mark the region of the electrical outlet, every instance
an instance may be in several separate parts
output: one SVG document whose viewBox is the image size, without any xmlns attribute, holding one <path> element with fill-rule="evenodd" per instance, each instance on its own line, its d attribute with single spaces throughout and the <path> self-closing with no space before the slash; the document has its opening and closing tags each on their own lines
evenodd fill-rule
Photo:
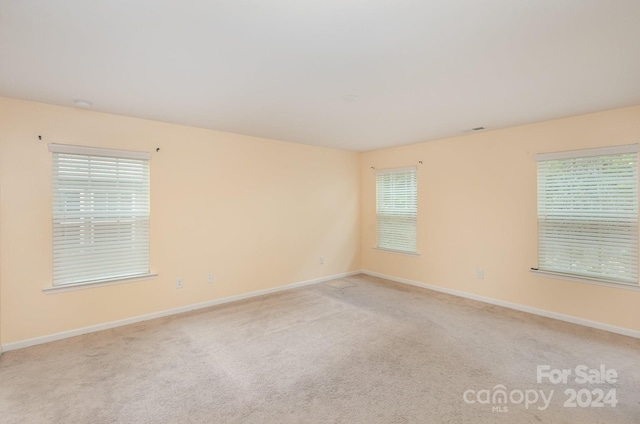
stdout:
<svg viewBox="0 0 640 424">
<path fill-rule="evenodd" d="M 324 264 L 325 262 L 325 258 L 324 256 L 320 256 L 320 264 Z"/>
<path fill-rule="evenodd" d="M 476 269 L 476 278 L 479 279 L 484 279 L 484 270 L 482 269 Z"/>
<path fill-rule="evenodd" d="M 183 288 L 184 284 L 183 285 L 183 280 L 180 278 L 176 280 L 176 289 L 180 289 Z"/>
<path fill-rule="evenodd" d="M 207 283 L 212 283 L 214 282 L 214 278 L 213 274 L 208 274 L 207 277 Z"/>
</svg>

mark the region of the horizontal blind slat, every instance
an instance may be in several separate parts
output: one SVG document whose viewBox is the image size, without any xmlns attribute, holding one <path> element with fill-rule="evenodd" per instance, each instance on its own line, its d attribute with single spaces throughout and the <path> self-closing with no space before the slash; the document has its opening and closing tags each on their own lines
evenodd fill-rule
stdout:
<svg viewBox="0 0 640 424">
<path fill-rule="evenodd" d="M 559 159 L 539 160 L 538 165 L 538 222 L 539 244 L 539 269 L 624 282 L 638 283 L 638 188 L 637 153 L 629 153 L 595 156 L 582 156 L 578 157 L 564 157 Z"/>
<path fill-rule="evenodd" d="M 413 253 L 417 251 L 416 235 L 417 217 L 417 179 L 415 167 L 376 171 L 376 202 L 377 224 L 377 246 L 380 248 Z"/>
<path fill-rule="evenodd" d="M 147 159 L 126 158 L 53 152 L 53 286 L 140 274 L 149 272 L 149 165 Z"/>
</svg>

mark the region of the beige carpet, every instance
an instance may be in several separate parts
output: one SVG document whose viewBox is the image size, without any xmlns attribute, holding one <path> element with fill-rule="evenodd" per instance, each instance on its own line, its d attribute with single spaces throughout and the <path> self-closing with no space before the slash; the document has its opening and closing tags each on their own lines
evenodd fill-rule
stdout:
<svg viewBox="0 0 640 424">
<path fill-rule="evenodd" d="M 3 354 L 0 358 L 0 423 L 474 423 L 640 423 L 640 341 L 361 275 L 262 297 L 78 337 Z M 573 373 L 567 384 L 536 383 L 537 365 L 575 370 L 580 364 L 596 369 L 602 364 L 618 373 L 617 383 L 577 384 Z M 564 407 L 566 389 L 583 390 L 582 403 L 615 389 L 617 407 Z M 533 391 L 554 392 L 546 410 L 542 400 L 525 408 L 517 391 L 533 399 Z M 513 399 L 500 403 L 477 403 L 492 394 L 496 385 L 502 385 Z M 492 411 L 492 407 L 507 408 L 507 412 Z"/>
</svg>

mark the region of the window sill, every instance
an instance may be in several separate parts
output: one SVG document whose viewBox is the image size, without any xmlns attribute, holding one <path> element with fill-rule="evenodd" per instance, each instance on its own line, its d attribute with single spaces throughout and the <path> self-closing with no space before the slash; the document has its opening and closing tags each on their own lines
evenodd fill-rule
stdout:
<svg viewBox="0 0 640 424">
<path fill-rule="evenodd" d="M 396 254 L 415 257 L 420 256 L 420 252 L 412 252 L 396 250 L 377 247 L 373 247 L 373 249 L 379 251 L 383 252 Z"/>
<path fill-rule="evenodd" d="M 145 274 L 120 278 L 109 279 L 65 285 L 48 287 L 43 289 L 44 294 L 51 294 L 72 291 L 87 289 L 106 286 L 129 283 L 139 281 L 149 280 L 158 276 L 158 273 L 148 273 L 150 274 Z"/>
<path fill-rule="evenodd" d="M 545 271 L 531 268 L 530 271 L 532 274 L 547 278 L 552 278 L 576 282 L 592 284 L 612 288 L 617 288 L 636 291 L 640 291 L 640 285 L 631 283 L 623 283 L 615 282 L 593 278 L 583 277 L 549 271 Z"/>
</svg>

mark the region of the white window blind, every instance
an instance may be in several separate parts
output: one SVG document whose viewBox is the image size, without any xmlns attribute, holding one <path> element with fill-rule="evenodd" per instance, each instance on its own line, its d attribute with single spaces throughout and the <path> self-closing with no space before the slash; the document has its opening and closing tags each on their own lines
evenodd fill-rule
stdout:
<svg viewBox="0 0 640 424">
<path fill-rule="evenodd" d="M 638 284 L 638 160 L 637 145 L 613 148 L 584 150 L 580 151 L 538 155 L 538 208 L 539 270 L 619 283 Z"/>
<path fill-rule="evenodd" d="M 148 153 L 99 149 L 51 144 L 48 149 L 53 153 L 53 286 L 59 286 L 149 274 L 149 215 L 150 209 Z"/>
<path fill-rule="evenodd" d="M 416 236 L 417 206 L 417 179 L 415 167 L 376 171 L 376 197 L 377 229 L 377 248 L 410 253 L 417 253 Z"/>
</svg>

